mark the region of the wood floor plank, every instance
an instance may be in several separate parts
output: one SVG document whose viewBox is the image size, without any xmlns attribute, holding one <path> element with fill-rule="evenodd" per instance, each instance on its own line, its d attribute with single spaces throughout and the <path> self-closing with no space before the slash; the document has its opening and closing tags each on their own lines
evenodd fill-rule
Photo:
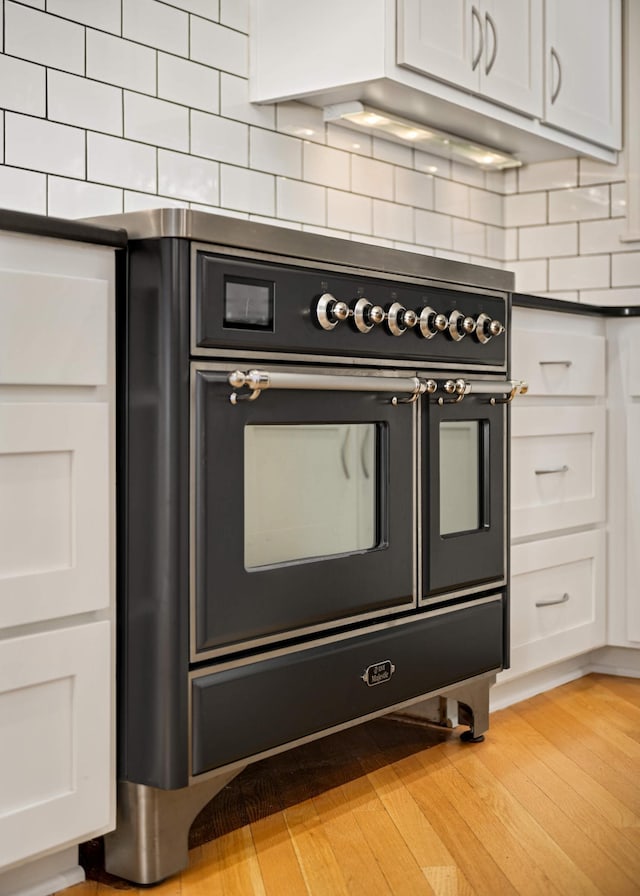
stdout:
<svg viewBox="0 0 640 896">
<path fill-rule="evenodd" d="M 607 675 L 599 673 L 591 673 L 590 677 L 600 685 L 614 694 L 618 700 L 622 700 L 640 709 L 640 689 L 638 686 L 639 679 Z"/>
<path fill-rule="evenodd" d="M 308 891 L 313 896 L 347 896 L 348 890 L 345 880 L 327 837 L 321 821 L 310 799 L 302 804 L 285 809 L 284 815 Z"/>
<path fill-rule="evenodd" d="M 640 709 L 628 704 L 623 710 L 613 694 L 590 681 L 586 687 L 569 691 L 559 690 L 554 697 L 555 702 L 571 716 L 577 719 L 628 756 L 635 764 L 640 756 Z"/>
<path fill-rule="evenodd" d="M 251 830 L 266 896 L 280 896 L 285 893 L 289 896 L 307 896 L 308 891 L 282 811 L 274 813 L 251 823 Z"/>
</svg>

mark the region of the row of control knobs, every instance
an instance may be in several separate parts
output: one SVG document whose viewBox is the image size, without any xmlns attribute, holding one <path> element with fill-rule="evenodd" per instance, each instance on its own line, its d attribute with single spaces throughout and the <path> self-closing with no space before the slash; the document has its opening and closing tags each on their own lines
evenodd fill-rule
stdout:
<svg viewBox="0 0 640 896">
<path fill-rule="evenodd" d="M 422 337 L 429 340 L 439 332 L 448 332 L 454 341 L 459 341 L 466 335 L 474 335 L 479 342 L 484 343 L 504 332 L 504 326 L 498 319 L 492 319 L 487 313 L 482 313 L 476 318 L 466 316 L 458 310 L 453 311 L 447 316 L 427 306 L 418 311 L 407 309 L 398 302 L 394 302 L 386 312 L 380 305 L 375 305 L 365 298 L 359 298 L 351 308 L 345 301 L 336 300 L 330 293 L 324 293 L 317 302 L 316 312 L 318 322 L 326 330 L 331 330 L 340 322 L 352 318 L 357 329 L 363 333 L 367 333 L 375 326 L 386 322 L 390 333 L 395 336 L 399 336 L 416 326 Z"/>
</svg>

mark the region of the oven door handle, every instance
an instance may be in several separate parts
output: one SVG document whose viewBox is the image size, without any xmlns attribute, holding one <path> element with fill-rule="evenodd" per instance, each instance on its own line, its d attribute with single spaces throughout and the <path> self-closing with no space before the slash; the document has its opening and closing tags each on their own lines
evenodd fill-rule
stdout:
<svg viewBox="0 0 640 896">
<path fill-rule="evenodd" d="M 410 396 L 400 400 L 395 394 L 391 400 L 394 405 L 401 403 L 412 403 L 422 394 L 430 390 L 429 381 L 423 381 L 416 377 L 392 377 L 294 373 L 280 371 L 276 372 L 252 369 L 247 372 L 237 370 L 228 374 L 227 381 L 235 391 L 246 387 L 251 391 L 247 394 L 240 394 L 236 391 L 231 393 L 230 400 L 233 405 L 242 400 L 256 400 L 265 389 L 290 390 L 353 391 L 395 393 Z"/>
<path fill-rule="evenodd" d="M 489 403 L 493 405 L 510 403 L 514 398 L 520 395 L 525 395 L 528 391 L 528 385 L 526 381 L 520 380 L 509 380 L 501 382 L 474 381 L 466 383 L 467 389 L 466 394 L 486 395 L 490 396 Z M 495 397 L 498 395 L 503 397 Z"/>
</svg>

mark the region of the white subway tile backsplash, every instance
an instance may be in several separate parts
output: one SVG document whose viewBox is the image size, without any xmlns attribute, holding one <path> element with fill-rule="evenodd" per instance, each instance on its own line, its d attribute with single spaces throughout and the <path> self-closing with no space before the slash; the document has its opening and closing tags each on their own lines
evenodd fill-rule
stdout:
<svg viewBox="0 0 640 896">
<path fill-rule="evenodd" d="M 407 243 L 400 241 L 394 241 L 394 247 L 403 251 L 409 251 L 420 255 L 433 256 L 435 251 L 430 247 L 416 245 L 414 242 Z"/>
<path fill-rule="evenodd" d="M 565 256 L 574 256 L 578 254 L 578 225 L 573 222 L 564 224 L 545 225 L 533 227 L 522 227 L 519 231 L 519 259 Z"/>
<path fill-rule="evenodd" d="M 452 216 L 465 218 L 469 216 L 469 209 L 470 205 L 469 194 L 470 186 L 452 181 L 444 180 L 439 177 L 435 179 L 435 195 L 434 206 L 437 211 Z"/>
<path fill-rule="evenodd" d="M 84 73 L 85 54 L 84 45 L 84 28 L 77 24 L 6 0 L 5 5 L 4 49 L 7 54 L 55 68 L 80 74 Z"/>
<path fill-rule="evenodd" d="M 85 177 L 85 132 L 80 129 L 12 113 L 5 113 L 5 160 L 6 164 L 38 171 L 80 178 Z"/>
<path fill-rule="evenodd" d="M 542 162 L 523 166 L 518 169 L 518 186 L 521 193 L 555 189 L 568 188 L 577 186 L 578 180 L 578 160 L 574 158 L 554 161 Z"/>
<path fill-rule="evenodd" d="M 125 91 L 124 96 L 124 136 L 130 139 L 176 150 L 188 151 L 189 146 L 189 112 L 186 108 L 173 103 Z"/>
<path fill-rule="evenodd" d="M 276 207 L 277 217 L 309 224 L 323 226 L 326 222 L 326 188 L 285 177 L 278 177 L 276 181 Z"/>
<path fill-rule="evenodd" d="M 400 145 L 396 143 L 375 137 L 372 137 L 372 154 L 373 158 L 396 165 L 411 168 L 413 167 L 413 148 Z"/>
<path fill-rule="evenodd" d="M 44 0 L 18 0 L 24 5 L 25 5 L 42 10 L 45 10 L 46 5 Z"/>
<path fill-rule="evenodd" d="M 166 100 L 215 114 L 219 112 L 220 77 L 218 72 L 197 63 L 192 62 L 173 55 L 159 52 L 157 62 L 158 96 Z"/>
<path fill-rule="evenodd" d="M 271 104 L 260 105 L 249 103 L 249 83 L 247 79 L 228 74 L 223 72 L 220 76 L 220 114 L 227 118 L 270 129 L 275 129 L 276 106 Z"/>
<path fill-rule="evenodd" d="M 46 112 L 46 71 L 45 67 L 8 56 L 0 55 L 0 108 L 36 116 L 44 116 Z"/>
<path fill-rule="evenodd" d="M 622 242 L 620 238 L 625 234 L 625 224 L 618 217 L 604 220 L 581 222 L 579 226 L 579 246 L 581 255 L 596 254 L 607 252 L 615 253 L 628 250 L 629 245 Z"/>
<path fill-rule="evenodd" d="M 351 155 L 351 190 L 356 193 L 364 194 L 376 198 L 392 200 L 393 196 L 393 167 L 389 164 L 362 156 Z"/>
<path fill-rule="evenodd" d="M 99 2 L 93 2 L 85 0 L 47 0 L 47 12 L 60 16 L 75 22 L 84 24 L 100 30 L 120 34 L 122 26 L 121 11 L 121 0 L 99 0 Z"/>
<path fill-rule="evenodd" d="M 383 248 L 394 248 L 394 243 L 392 240 L 373 236 L 368 234 L 352 233 L 351 232 L 350 237 L 354 242 L 361 242 Z"/>
<path fill-rule="evenodd" d="M 189 44 L 189 15 L 183 11 L 155 0 L 122 0 L 123 15 L 122 36 L 138 42 L 152 48 L 162 50 L 184 56 L 188 56 Z"/>
<path fill-rule="evenodd" d="M 486 230 L 485 226 L 474 221 L 455 218 L 452 223 L 453 235 L 453 247 L 455 251 L 482 256 L 486 255 Z"/>
<path fill-rule="evenodd" d="M 602 288 L 610 285 L 610 259 L 608 255 L 596 255 L 577 258 L 553 258 L 549 260 L 549 289 L 555 291 L 577 289 Z"/>
<path fill-rule="evenodd" d="M 300 138 L 306 141 L 312 141 L 316 143 L 325 143 L 325 127 L 322 110 L 300 102 L 285 102 L 279 104 L 275 107 L 277 122 L 277 130 Z M 257 108 L 274 108 L 267 106 Z"/>
<path fill-rule="evenodd" d="M 156 51 L 136 43 L 96 31 L 87 28 L 86 43 L 86 54 L 87 76 L 95 80 L 150 94 L 156 94 Z"/>
<path fill-rule="evenodd" d="M 220 0 L 220 23 L 245 33 L 249 33 L 249 0 Z"/>
<path fill-rule="evenodd" d="M 221 206 L 271 217 L 275 215 L 275 176 L 229 165 L 221 165 Z"/>
<path fill-rule="evenodd" d="M 426 173 L 431 174 L 440 178 L 450 178 L 451 174 L 451 162 L 448 160 L 435 155 L 417 150 L 414 150 L 414 168 L 419 171 Z"/>
<path fill-rule="evenodd" d="M 185 11 L 214 21 L 218 21 L 220 16 L 220 9 L 219 0 L 163 0 L 161 1 Z"/>
<path fill-rule="evenodd" d="M 528 261 L 510 261 L 506 266 L 508 270 L 512 271 L 515 275 L 515 291 L 520 292 L 533 294 L 544 293 L 548 290 L 548 260 L 530 260 Z"/>
<path fill-rule="evenodd" d="M 612 274 L 611 285 L 614 287 L 640 287 L 640 251 L 633 251 L 612 256 Z"/>
<path fill-rule="evenodd" d="M 52 120 L 84 128 L 122 136 L 123 124 L 123 101 L 121 89 L 82 77 L 58 71 L 49 71 L 47 89 L 48 99 L 48 117 Z"/>
<path fill-rule="evenodd" d="M 469 215 L 472 220 L 496 226 L 502 226 L 504 217 L 503 212 L 503 197 L 496 193 L 486 190 L 476 189 L 471 187 L 469 190 Z"/>
<path fill-rule="evenodd" d="M 453 244 L 452 220 L 449 216 L 417 209 L 415 215 L 416 243 L 419 245 L 445 249 L 451 249 Z"/>
<path fill-rule="evenodd" d="M 67 218 L 79 218 L 118 213 L 123 212 L 123 190 L 72 179 L 48 176 L 48 201 L 47 210 L 49 215 Z"/>
<path fill-rule="evenodd" d="M 394 169 L 395 181 L 395 201 L 404 204 L 426 209 L 433 209 L 434 199 L 434 179 L 432 175 L 413 170 L 398 167 Z"/>
<path fill-rule="evenodd" d="M 190 50 L 190 58 L 220 70 L 243 77 L 248 77 L 248 40 L 247 36 L 229 28 L 192 16 L 190 32 L 191 37 Z"/>
<path fill-rule="evenodd" d="M 407 242 L 414 242 L 414 213 L 412 208 L 394 203 L 373 199 L 373 232 L 375 236 Z"/>
<path fill-rule="evenodd" d="M 627 213 L 627 187 L 626 183 L 621 183 L 617 184 L 613 184 L 610 189 L 611 195 L 611 217 L 625 217 Z"/>
<path fill-rule="evenodd" d="M 451 179 L 459 183 L 479 188 L 485 188 L 486 171 L 469 165 L 463 164 L 459 162 L 452 161 L 451 166 Z"/>
<path fill-rule="evenodd" d="M 0 166 L 4 161 L 4 112 L 0 112 Z"/>
<path fill-rule="evenodd" d="M 488 190 L 504 195 L 517 192 L 517 170 L 513 168 L 502 171 L 487 171 L 485 174 L 485 185 Z"/>
<path fill-rule="evenodd" d="M 559 291 L 555 292 L 547 292 L 543 295 L 548 298 L 558 299 L 566 301 L 570 301 L 577 302 L 580 300 L 580 293 L 577 291 Z"/>
<path fill-rule="evenodd" d="M 505 196 L 504 205 L 504 222 L 506 227 L 514 227 L 547 223 L 547 193 L 513 194 Z"/>
<path fill-rule="evenodd" d="M 609 186 L 591 186 L 559 191 L 549 192 L 549 222 L 576 221 L 599 218 L 608 218 L 610 209 Z"/>
<path fill-rule="evenodd" d="M 248 165 L 248 155 L 249 129 L 247 125 L 224 118 L 194 111 L 191 114 L 191 151 L 194 155 L 203 156 L 219 161 L 233 163 L 237 165 Z"/>
<path fill-rule="evenodd" d="M 334 147 L 334 148 L 356 153 L 360 155 L 371 156 L 372 152 L 372 138 L 364 133 L 361 137 L 357 132 L 352 130 L 332 124 L 327 124 L 326 139 L 327 145 Z"/>
<path fill-rule="evenodd" d="M 40 214 L 46 214 L 47 209 L 46 188 L 46 175 L 3 165 L 0 169 L 0 204 L 2 208 Z"/>
<path fill-rule="evenodd" d="M 314 225 L 302 224 L 302 231 L 327 236 L 344 239 L 346 236 L 344 232 Z"/>
<path fill-rule="evenodd" d="M 640 305 L 640 286 L 634 287 L 627 287 L 598 290 L 583 290 L 580 294 L 580 300 L 585 303 L 599 305 L 616 306 L 623 306 Z"/>
<path fill-rule="evenodd" d="M 161 196 L 154 195 L 147 193 L 140 193 L 133 191 L 124 191 L 124 212 L 148 210 L 159 208 L 184 208 L 189 207 L 189 203 L 184 200 L 174 200 Z"/>
<path fill-rule="evenodd" d="M 348 153 L 323 146 L 307 141 L 303 142 L 303 174 L 304 180 L 339 189 L 350 190 L 350 157 Z"/>
<path fill-rule="evenodd" d="M 165 150 L 158 149 L 158 192 L 164 196 L 216 206 L 219 202 L 219 163 Z"/>
<path fill-rule="evenodd" d="M 131 141 L 99 134 L 89 133 L 87 137 L 87 154 L 88 178 L 95 182 L 123 187 L 136 191 L 154 193 L 157 186 L 156 169 L 157 151 L 154 147 Z"/>
<path fill-rule="evenodd" d="M 330 228 L 347 231 L 369 234 L 373 233 L 373 214 L 371 198 L 346 192 L 329 189 L 327 196 L 327 222 Z"/>
<path fill-rule="evenodd" d="M 302 231 L 302 224 L 294 221 L 283 220 L 278 222 L 278 226 L 291 230 Z M 253 214 L 251 214 L 247 217 L 252 221 L 271 225 L 275 224 L 273 218 L 268 216 Z"/>
<path fill-rule="evenodd" d="M 250 167 L 256 170 L 260 170 L 292 178 L 301 178 L 302 168 L 302 145 L 300 140 L 289 136 L 253 127 L 250 130 L 249 144 L 250 148 Z"/>
<path fill-rule="evenodd" d="M 601 184 L 617 182 L 625 180 L 625 162 L 624 155 L 620 153 L 618 158 L 617 165 L 613 165 L 593 159 L 585 157 L 579 159 L 579 182 L 580 186 L 595 184 Z"/>
<path fill-rule="evenodd" d="M 517 253 L 517 242 L 516 231 L 512 229 L 508 230 L 503 228 L 488 225 L 486 228 L 486 234 L 487 256 L 492 259 L 503 261 L 516 258 Z"/>
<path fill-rule="evenodd" d="M 470 259 L 467 254 L 451 250 L 439 249 L 434 250 L 434 256 L 440 258 L 463 263 L 469 263 Z"/>
</svg>

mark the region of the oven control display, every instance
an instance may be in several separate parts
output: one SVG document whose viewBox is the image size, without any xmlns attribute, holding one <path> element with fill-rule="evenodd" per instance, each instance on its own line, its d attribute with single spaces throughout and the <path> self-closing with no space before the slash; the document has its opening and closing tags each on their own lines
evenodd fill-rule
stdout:
<svg viewBox="0 0 640 896">
<path fill-rule="evenodd" d="M 264 330 L 273 330 L 273 309 L 274 285 L 272 281 L 226 277 L 224 284 L 224 327 Z"/>
</svg>

